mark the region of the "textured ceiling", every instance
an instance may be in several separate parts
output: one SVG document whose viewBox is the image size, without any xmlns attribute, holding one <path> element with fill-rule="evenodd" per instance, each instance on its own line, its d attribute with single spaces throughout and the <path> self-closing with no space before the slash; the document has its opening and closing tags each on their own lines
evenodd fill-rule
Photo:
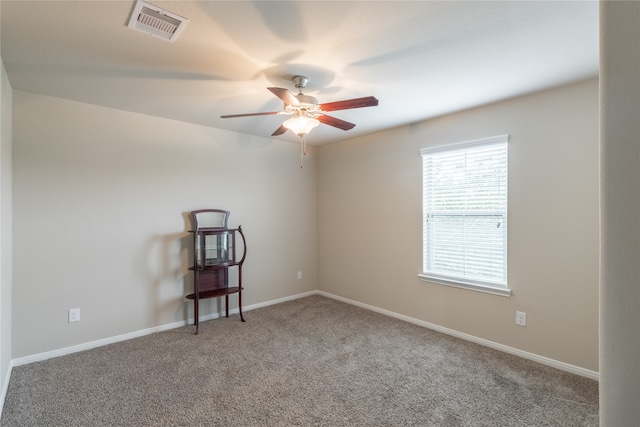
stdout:
<svg viewBox="0 0 640 427">
<path fill-rule="evenodd" d="M 288 79 L 297 73 L 310 77 L 305 93 L 327 102 L 372 95 L 379 99 L 380 106 L 332 112 L 332 116 L 355 123 L 357 127 L 347 132 L 324 125 L 313 130 L 307 142 L 317 145 L 413 122 L 593 76 L 598 74 L 598 1 L 502 1 L 498 2 L 476 1 L 343 1 L 149 1 L 153 4 L 191 20 L 175 44 L 155 38 L 125 27 L 136 1 L 0 1 L 1 54 L 12 88 L 267 137 L 284 121 L 282 115 L 221 119 L 219 115 L 281 110 L 283 103 L 265 88 L 271 85 L 295 90 Z M 299 138 L 289 132 L 276 138 L 295 141 Z"/>
</svg>

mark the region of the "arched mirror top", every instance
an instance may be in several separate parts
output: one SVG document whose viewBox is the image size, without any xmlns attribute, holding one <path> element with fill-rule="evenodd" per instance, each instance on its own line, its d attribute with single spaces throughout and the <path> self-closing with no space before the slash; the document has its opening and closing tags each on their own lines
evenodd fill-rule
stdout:
<svg viewBox="0 0 640 427">
<path fill-rule="evenodd" d="M 202 229 L 218 228 L 219 229 L 226 229 L 230 212 L 228 211 L 216 209 L 205 209 L 201 210 L 193 211 L 191 213 L 193 224 L 195 230 Z"/>
</svg>

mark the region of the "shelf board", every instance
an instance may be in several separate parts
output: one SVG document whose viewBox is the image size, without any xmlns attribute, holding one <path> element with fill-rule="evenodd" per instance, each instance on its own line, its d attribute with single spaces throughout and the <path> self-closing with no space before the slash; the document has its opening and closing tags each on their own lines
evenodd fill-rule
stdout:
<svg viewBox="0 0 640 427">
<path fill-rule="evenodd" d="M 224 296 L 239 292 L 239 287 L 231 287 L 227 288 L 217 289 L 212 290 L 208 290 L 199 292 L 199 299 L 203 299 Z M 186 296 L 187 299 L 195 299 L 195 292 Z"/>
<path fill-rule="evenodd" d="M 227 268 L 241 265 L 241 263 L 239 262 L 232 262 L 234 263 L 215 264 L 203 266 L 194 267 L 194 266 L 188 268 L 189 270 L 193 271 L 197 270 L 196 269 L 201 271 L 205 270 L 209 270 Z"/>
</svg>

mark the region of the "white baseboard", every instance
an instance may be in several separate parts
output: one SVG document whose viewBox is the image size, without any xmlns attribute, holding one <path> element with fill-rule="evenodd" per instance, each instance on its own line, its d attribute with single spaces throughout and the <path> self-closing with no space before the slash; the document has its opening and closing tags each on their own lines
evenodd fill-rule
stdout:
<svg viewBox="0 0 640 427">
<path fill-rule="evenodd" d="M 194 318 L 189 318 L 188 320 L 175 322 L 168 324 L 115 336 L 59 349 L 27 356 L 11 360 L 11 366 L 19 366 L 52 358 L 66 355 L 110 344 L 144 336 L 163 331 L 180 327 L 194 323 Z M 305 297 L 317 294 L 317 290 L 308 292 L 246 306 L 243 307 L 243 312 Z M 223 313 L 217 312 L 204 316 L 200 316 L 200 322 L 215 319 L 221 317 Z M 230 310 L 230 314 L 236 314 L 240 311 L 236 308 Z M 8 379 L 4 387 L 8 388 Z M 2 400 L 4 403 L 4 394 Z"/>
<path fill-rule="evenodd" d="M 506 353 L 511 354 L 555 368 L 595 380 L 599 380 L 599 373 L 532 353 L 507 346 L 417 319 L 322 291 L 312 291 L 242 307 L 244 311 L 249 311 L 317 294 L 414 324 L 501 351 Z M 181 321 L 116 336 L 55 350 L 14 359 L 10 362 L 10 371 L 14 366 L 18 366 L 78 352 L 163 331 L 180 327 L 193 323 L 193 318 L 186 321 Z M 219 312 L 203 316 L 199 320 L 204 321 L 218 318 L 223 314 Z M 2 401 L 0 403 L 0 411 L 8 387 L 10 372 L 3 387 Z M 230 310 L 231 314 L 239 313 L 237 308 Z"/>
<path fill-rule="evenodd" d="M 407 316 L 339 296 L 322 291 L 318 291 L 317 294 L 330 298 L 372 311 L 414 324 L 465 340 L 530 360 L 555 368 L 578 375 L 599 381 L 599 373 L 595 371 L 590 370 L 535 354 L 467 334 Z"/>
</svg>

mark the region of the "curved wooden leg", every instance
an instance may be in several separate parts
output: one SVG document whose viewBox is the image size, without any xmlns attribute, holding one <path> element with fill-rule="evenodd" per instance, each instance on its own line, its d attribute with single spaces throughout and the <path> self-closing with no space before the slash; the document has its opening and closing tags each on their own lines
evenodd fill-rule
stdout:
<svg viewBox="0 0 640 427">
<path fill-rule="evenodd" d="M 240 317 L 242 322 L 245 322 L 242 311 L 242 296 L 241 298 L 242 292 L 242 288 L 240 288 L 238 293 L 239 299 L 239 300 L 238 304 Z"/>
<path fill-rule="evenodd" d="M 229 315 L 229 295 L 225 295 L 225 300 L 226 316 L 228 319 Z"/>
</svg>

